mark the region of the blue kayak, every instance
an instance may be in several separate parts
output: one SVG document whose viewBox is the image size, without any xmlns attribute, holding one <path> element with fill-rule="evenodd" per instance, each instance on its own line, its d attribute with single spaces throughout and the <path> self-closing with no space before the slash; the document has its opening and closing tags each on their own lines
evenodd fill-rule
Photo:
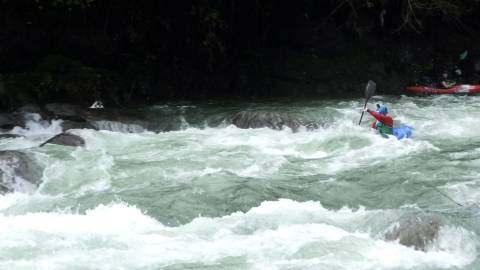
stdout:
<svg viewBox="0 0 480 270">
<path fill-rule="evenodd" d="M 414 129 L 413 127 L 407 126 L 400 126 L 402 127 L 393 128 L 393 135 L 399 140 L 406 138 L 408 138 L 412 136 Z"/>
</svg>

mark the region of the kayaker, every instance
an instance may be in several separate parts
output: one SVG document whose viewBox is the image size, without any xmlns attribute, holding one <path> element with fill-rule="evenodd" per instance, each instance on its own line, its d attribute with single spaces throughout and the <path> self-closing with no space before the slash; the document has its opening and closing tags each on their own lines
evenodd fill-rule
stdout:
<svg viewBox="0 0 480 270">
<path fill-rule="evenodd" d="M 373 128 L 379 131 L 379 132 L 383 137 L 387 137 L 387 135 L 393 135 L 393 119 L 392 117 L 388 115 L 388 109 L 386 106 L 377 104 L 377 110 L 375 111 L 366 108 L 365 111 L 371 114 L 377 121 L 376 121 L 372 124 L 372 128 Z"/>
<path fill-rule="evenodd" d="M 450 79 L 447 71 L 445 71 L 442 73 L 441 86 L 446 89 L 453 87 L 456 83 L 456 82 Z"/>
</svg>

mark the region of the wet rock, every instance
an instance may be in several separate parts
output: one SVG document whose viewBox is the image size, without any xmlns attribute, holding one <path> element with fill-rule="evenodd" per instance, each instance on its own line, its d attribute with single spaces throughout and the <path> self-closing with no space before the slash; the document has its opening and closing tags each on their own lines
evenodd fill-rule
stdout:
<svg viewBox="0 0 480 270">
<path fill-rule="evenodd" d="M 21 135 L 13 134 L 0 134 L 0 139 L 4 139 L 15 138 L 22 137 Z"/>
<path fill-rule="evenodd" d="M 403 217 L 393 228 L 392 230 L 385 235 L 386 240 L 397 241 L 401 244 L 408 247 L 412 247 L 416 250 L 426 251 L 427 249 L 437 237 L 441 226 L 441 222 L 440 218 L 434 215 L 426 214 L 412 214 Z"/>
<path fill-rule="evenodd" d="M 36 105 L 26 105 L 21 107 L 17 109 L 11 113 L 4 113 L 0 114 L 0 129 L 4 129 L 9 130 L 13 129 L 14 127 L 18 127 L 25 128 L 28 121 L 38 121 L 42 119 L 48 119 L 48 111 L 44 110 Z"/>
<path fill-rule="evenodd" d="M 86 118 L 89 124 L 98 130 L 107 130 L 117 132 L 132 133 L 136 133 L 143 132 L 149 129 L 150 126 L 144 114 L 127 110 L 119 109 L 103 109 L 99 110 L 93 109 L 88 109 L 85 113 Z"/>
<path fill-rule="evenodd" d="M 0 194 L 15 191 L 27 192 L 32 191 L 41 183 L 42 169 L 36 162 L 25 153 L 17 151 L 0 151 Z"/>
<path fill-rule="evenodd" d="M 241 111 L 234 116 L 232 123 L 236 126 L 243 129 L 268 127 L 269 128 L 279 130 L 285 127 L 289 127 L 293 130 L 297 130 L 300 125 L 299 121 L 293 119 L 290 115 L 282 113 L 265 111 Z"/>
<path fill-rule="evenodd" d="M 62 126 L 64 130 L 79 128 L 86 128 L 100 130 L 105 130 L 130 133 L 141 132 L 149 129 L 149 123 L 145 120 L 145 116 L 134 113 L 127 110 L 117 109 L 91 109 L 87 107 L 83 108 L 83 107 L 62 103 L 53 103 L 46 106 L 48 110 L 55 114 L 57 118 L 64 120 Z"/>
<path fill-rule="evenodd" d="M 314 129 L 320 126 L 312 121 L 306 121 L 302 119 L 293 116 L 287 113 L 283 113 L 266 111 L 241 111 L 234 116 L 232 122 L 236 126 L 243 129 L 256 128 L 261 128 L 265 127 L 277 130 L 280 130 L 286 127 L 290 128 L 294 131 L 297 131 L 300 127 L 304 126 L 308 129 Z"/>
<path fill-rule="evenodd" d="M 67 120 L 63 120 L 61 124 L 63 130 L 66 131 L 72 129 L 98 129 L 96 128 L 88 122 L 86 121 L 79 121 Z"/>
<path fill-rule="evenodd" d="M 83 128 L 92 129 L 96 129 L 89 121 L 87 115 L 87 108 L 82 108 L 82 107 L 65 103 L 52 103 L 46 105 L 46 109 L 55 115 L 55 119 L 56 118 L 63 120 L 61 126 L 64 131 L 71 129 L 85 129 Z"/>
<path fill-rule="evenodd" d="M 138 120 L 133 120 L 121 122 L 117 121 L 102 120 L 92 121 L 91 123 L 96 129 L 101 130 L 105 130 L 117 132 L 128 133 L 139 133 L 143 132 L 147 130 L 148 123 L 144 121 Z"/>
<path fill-rule="evenodd" d="M 45 145 L 46 144 L 53 144 L 69 146 L 82 146 L 86 145 L 84 139 L 76 135 L 69 133 L 61 133 L 48 140 L 39 146 L 41 147 Z"/>
</svg>

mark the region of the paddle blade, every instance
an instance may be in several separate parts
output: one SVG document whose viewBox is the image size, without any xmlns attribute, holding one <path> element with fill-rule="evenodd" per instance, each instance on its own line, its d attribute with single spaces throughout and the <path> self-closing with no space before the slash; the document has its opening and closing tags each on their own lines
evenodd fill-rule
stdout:
<svg viewBox="0 0 480 270">
<path fill-rule="evenodd" d="M 374 82 L 375 81 L 369 80 L 366 86 L 365 91 L 365 96 L 366 100 L 369 100 L 375 93 L 376 87 L 376 83 Z"/>
<path fill-rule="evenodd" d="M 370 80 L 369 80 L 366 86 L 365 91 L 365 103 L 364 108 L 366 108 L 368 101 L 375 93 L 376 88 L 376 84 L 374 81 Z M 360 125 L 364 114 L 364 112 L 363 111 L 359 121 L 359 125 Z"/>
</svg>

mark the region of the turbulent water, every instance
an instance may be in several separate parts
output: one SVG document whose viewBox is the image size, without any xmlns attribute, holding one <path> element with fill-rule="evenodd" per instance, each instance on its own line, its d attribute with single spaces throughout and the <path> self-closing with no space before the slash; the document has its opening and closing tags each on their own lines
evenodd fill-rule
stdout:
<svg viewBox="0 0 480 270">
<path fill-rule="evenodd" d="M 479 249 L 480 215 L 480 97 L 383 97 L 373 98 L 388 105 L 395 119 L 416 128 L 413 138 L 399 141 L 394 138 L 384 139 L 369 128 L 372 118 L 366 114 L 361 127 L 358 122 L 363 100 L 293 101 L 234 104 L 165 104 L 144 109 L 152 118 L 172 131 L 131 133 L 87 130 L 72 130 L 86 140 L 86 148 L 52 145 L 36 147 L 46 138 L 60 132 L 59 121 L 49 123 L 32 121 L 27 128 L 14 130 L 27 137 L 1 140 L 0 150 L 19 149 L 32 155 L 44 169 L 41 185 L 38 190 L 23 190 L 0 196 L 0 269 L 356 269 L 480 269 Z M 424 252 L 385 239 L 385 233 L 404 216 L 418 213 L 434 214 L 442 220 L 438 235 Z M 235 113 L 246 108 L 287 112 L 323 123 L 318 130 L 301 130 L 239 129 L 229 123 Z"/>
</svg>

